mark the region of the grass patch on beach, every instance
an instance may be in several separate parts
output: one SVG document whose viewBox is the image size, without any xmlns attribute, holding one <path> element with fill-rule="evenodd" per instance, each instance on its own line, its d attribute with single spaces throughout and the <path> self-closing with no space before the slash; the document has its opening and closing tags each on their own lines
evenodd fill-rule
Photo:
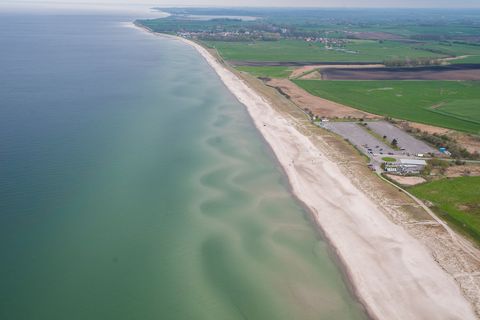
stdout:
<svg viewBox="0 0 480 320">
<path fill-rule="evenodd" d="M 301 40 L 280 40 L 278 41 L 234 42 L 210 41 L 204 41 L 208 46 L 216 48 L 222 57 L 227 60 L 248 61 L 292 61 L 303 62 L 307 61 L 326 62 L 380 62 L 393 59 L 438 58 L 446 56 L 445 54 L 423 50 L 422 45 L 416 44 L 410 44 L 394 41 L 356 40 L 349 40 L 345 45 L 328 49 L 322 43 L 316 42 L 314 43 Z"/>
<path fill-rule="evenodd" d="M 410 188 L 409 191 L 420 199 L 430 201 L 434 206 L 434 210 L 447 220 L 452 222 L 475 238 L 476 240 L 480 241 L 480 177 L 460 177 L 456 178 L 444 179 L 423 184 Z"/>
<path fill-rule="evenodd" d="M 352 81 L 297 80 L 293 81 L 311 94 L 375 114 L 443 127 L 471 133 L 480 134 L 480 81 Z"/>
<path fill-rule="evenodd" d="M 382 157 L 382 160 L 386 162 L 396 162 L 396 159 L 392 157 Z"/>
<path fill-rule="evenodd" d="M 235 68 L 240 71 L 247 72 L 257 77 L 280 78 L 288 78 L 293 70 L 293 67 L 277 66 L 240 66 Z"/>
</svg>

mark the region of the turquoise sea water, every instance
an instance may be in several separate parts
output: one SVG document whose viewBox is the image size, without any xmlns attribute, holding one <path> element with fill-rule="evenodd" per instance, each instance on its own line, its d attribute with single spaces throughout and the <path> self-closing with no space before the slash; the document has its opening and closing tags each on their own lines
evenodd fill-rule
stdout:
<svg viewBox="0 0 480 320">
<path fill-rule="evenodd" d="M 22 320 L 89 319 L 364 319 L 364 315 L 348 291 L 339 271 L 309 216 L 288 192 L 287 181 L 245 110 L 226 89 L 208 66 L 194 50 L 178 42 L 160 38 L 121 25 L 136 17 L 105 15 L 54 15 L 0 13 L 0 319 Z"/>
</svg>

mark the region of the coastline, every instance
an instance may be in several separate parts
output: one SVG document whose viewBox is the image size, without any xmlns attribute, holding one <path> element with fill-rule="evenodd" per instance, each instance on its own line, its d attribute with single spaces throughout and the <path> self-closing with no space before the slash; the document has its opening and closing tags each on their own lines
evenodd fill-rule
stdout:
<svg viewBox="0 0 480 320">
<path fill-rule="evenodd" d="M 358 297 L 371 317 L 377 319 L 476 319 L 474 312 L 452 277 L 442 270 L 424 246 L 407 233 L 404 229 L 390 221 L 374 202 L 359 190 L 341 171 L 337 165 L 333 162 L 304 135 L 297 130 L 290 120 L 276 110 L 242 80 L 222 65 L 204 47 L 186 39 L 168 35 L 161 35 L 181 41 L 195 48 L 209 64 L 232 93 L 247 109 L 257 128 L 270 146 L 287 175 L 293 193 L 310 210 L 341 261 Z M 135 25 L 143 30 L 152 31 L 142 26 Z"/>
</svg>

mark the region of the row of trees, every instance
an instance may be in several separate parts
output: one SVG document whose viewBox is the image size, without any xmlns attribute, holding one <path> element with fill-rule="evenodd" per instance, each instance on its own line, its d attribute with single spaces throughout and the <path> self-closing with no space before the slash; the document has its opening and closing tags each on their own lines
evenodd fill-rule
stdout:
<svg viewBox="0 0 480 320">
<path fill-rule="evenodd" d="M 201 40 L 210 41 L 216 41 L 239 42 L 262 41 L 277 41 L 281 39 L 280 34 L 276 33 L 263 32 L 250 34 L 246 33 L 226 33 L 220 32 L 222 33 L 203 33 L 193 34 L 191 35 Z"/>
<path fill-rule="evenodd" d="M 442 61 L 438 59 L 426 58 L 408 58 L 406 59 L 396 59 L 386 60 L 383 62 L 385 66 L 390 67 L 407 67 L 424 66 L 428 66 L 441 65 Z"/>
<path fill-rule="evenodd" d="M 407 127 L 406 131 L 413 134 L 417 137 L 433 145 L 438 148 L 443 147 L 447 149 L 451 154 L 452 158 L 471 159 L 476 160 L 480 159 L 480 153 L 476 152 L 471 153 L 466 149 L 460 146 L 455 140 L 444 134 L 430 134 L 413 128 Z"/>
</svg>

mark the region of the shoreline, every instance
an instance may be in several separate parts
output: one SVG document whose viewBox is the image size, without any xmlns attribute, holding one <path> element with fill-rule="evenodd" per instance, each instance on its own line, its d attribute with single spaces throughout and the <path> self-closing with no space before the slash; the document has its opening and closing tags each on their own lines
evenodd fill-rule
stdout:
<svg viewBox="0 0 480 320">
<path fill-rule="evenodd" d="M 222 65 L 203 47 L 192 41 L 174 36 L 161 34 L 164 36 L 181 41 L 195 48 L 214 70 L 227 88 L 246 108 L 255 125 L 270 147 L 287 176 L 292 192 L 304 206 L 308 208 L 334 252 L 342 264 L 357 297 L 371 317 L 377 319 L 475 319 L 474 311 L 466 300 L 452 277 L 442 270 L 424 246 L 408 234 L 404 229 L 390 221 L 374 202 L 359 190 L 340 170 L 337 164 L 328 159 L 308 138 L 298 131 L 292 123 L 238 77 Z M 160 35 L 136 23 L 135 26 L 156 35 Z"/>
</svg>

